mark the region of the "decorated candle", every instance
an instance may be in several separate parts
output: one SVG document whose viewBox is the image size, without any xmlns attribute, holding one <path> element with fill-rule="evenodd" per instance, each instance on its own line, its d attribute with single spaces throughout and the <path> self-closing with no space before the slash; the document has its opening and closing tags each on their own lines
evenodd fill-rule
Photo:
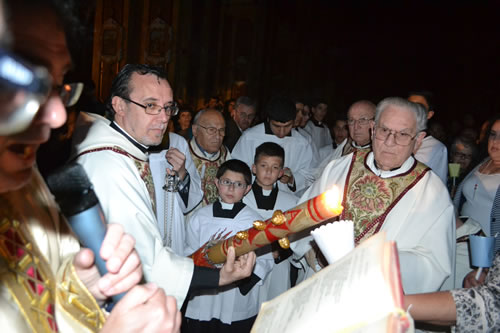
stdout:
<svg viewBox="0 0 500 333">
<path fill-rule="evenodd" d="M 342 196 L 337 187 L 333 185 L 333 188 L 283 213 L 279 210 L 275 211 L 271 218 L 265 221 L 255 221 L 252 228 L 238 232 L 233 236 L 227 239 L 213 242 L 208 242 L 191 256 L 193 258 L 195 265 L 202 266 L 211 267 L 216 264 L 220 264 L 226 261 L 227 253 L 230 246 L 235 248 L 236 256 L 240 256 L 253 250 L 265 246 L 277 240 L 282 248 L 289 248 L 289 242 L 287 236 L 293 234 L 337 216 L 342 212 L 343 208 L 341 205 Z"/>
</svg>

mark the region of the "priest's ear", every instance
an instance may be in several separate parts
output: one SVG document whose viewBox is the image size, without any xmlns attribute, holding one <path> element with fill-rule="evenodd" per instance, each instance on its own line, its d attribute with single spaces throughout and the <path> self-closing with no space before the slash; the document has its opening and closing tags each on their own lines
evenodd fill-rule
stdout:
<svg viewBox="0 0 500 333">
<path fill-rule="evenodd" d="M 117 115 L 122 117 L 125 116 L 126 102 L 125 100 L 118 96 L 114 96 L 112 99 L 111 103 L 114 110 L 116 114 Z"/>
</svg>

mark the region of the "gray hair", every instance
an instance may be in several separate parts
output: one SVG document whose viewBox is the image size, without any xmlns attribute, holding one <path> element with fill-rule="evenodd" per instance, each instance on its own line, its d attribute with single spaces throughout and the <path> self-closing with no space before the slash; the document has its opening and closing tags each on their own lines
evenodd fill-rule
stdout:
<svg viewBox="0 0 500 333">
<path fill-rule="evenodd" d="M 425 130 L 427 125 L 427 117 L 425 108 L 421 105 L 417 103 L 409 102 L 408 100 L 398 97 L 388 97 L 379 102 L 376 108 L 375 123 L 378 125 L 380 117 L 385 110 L 390 106 L 394 106 L 405 109 L 412 112 L 415 116 L 417 133 L 421 132 Z"/>
<path fill-rule="evenodd" d="M 194 115 L 193 123 L 194 125 L 198 125 L 199 120 L 203 114 L 209 111 L 214 111 L 218 113 L 222 116 L 223 116 L 221 112 L 219 110 L 215 109 L 206 108 L 208 109 L 203 109 L 197 112 L 195 116 Z"/>
<path fill-rule="evenodd" d="M 236 100 L 235 104 L 235 108 L 236 108 L 240 105 L 244 105 L 250 107 L 254 109 L 256 108 L 256 102 L 251 98 L 247 96 L 241 96 Z"/>
</svg>

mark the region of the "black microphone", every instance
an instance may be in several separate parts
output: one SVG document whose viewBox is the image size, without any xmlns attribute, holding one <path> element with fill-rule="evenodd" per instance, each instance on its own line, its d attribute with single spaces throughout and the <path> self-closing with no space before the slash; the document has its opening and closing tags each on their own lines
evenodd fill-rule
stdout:
<svg viewBox="0 0 500 333">
<path fill-rule="evenodd" d="M 99 254 L 102 243 L 106 233 L 106 221 L 97 197 L 85 171 L 81 165 L 76 163 L 69 163 L 47 178 L 47 183 L 51 191 L 60 207 L 62 213 L 67 219 L 72 230 L 78 237 L 83 245 L 93 251 L 95 256 L 95 263 L 101 275 L 107 274 L 106 264 Z M 111 311 L 112 307 L 126 294 L 122 293 L 112 296 L 113 303 L 108 303 L 107 310 Z"/>
</svg>

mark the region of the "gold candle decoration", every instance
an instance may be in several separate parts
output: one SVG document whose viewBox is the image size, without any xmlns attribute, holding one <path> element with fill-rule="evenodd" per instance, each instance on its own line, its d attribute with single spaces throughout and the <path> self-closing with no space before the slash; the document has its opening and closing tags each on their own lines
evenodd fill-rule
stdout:
<svg viewBox="0 0 500 333">
<path fill-rule="evenodd" d="M 263 221 L 258 220 L 254 222 L 253 225 L 254 228 L 261 231 L 262 229 L 263 231 L 266 227 L 266 223 Z"/>
<path fill-rule="evenodd" d="M 247 231 L 241 231 L 237 233 L 236 236 L 239 240 L 244 240 L 248 239 L 248 235 L 249 236 Z"/>
<path fill-rule="evenodd" d="M 289 235 L 313 226 L 340 215 L 343 209 L 341 204 L 342 196 L 337 186 L 333 186 L 331 189 L 283 213 L 277 209 L 272 217 L 264 222 L 260 221 L 256 221 L 250 229 L 238 232 L 235 236 L 213 243 L 207 243 L 192 255 L 195 265 L 201 266 L 212 267 L 216 264 L 225 263 L 229 247 L 234 246 L 237 257 L 261 247 L 265 246 L 275 241 L 281 240 L 280 246 L 288 241 L 282 240 Z"/>
<path fill-rule="evenodd" d="M 279 239 L 278 242 L 281 248 L 285 249 L 285 250 L 289 248 L 290 246 L 290 242 L 288 238 L 286 237 Z"/>
<path fill-rule="evenodd" d="M 273 214 L 271 220 L 274 225 L 280 225 L 286 222 L 286 218 L 284 214 L 283 214 L 281 210 L 276 210 Z"/>
</svg>

